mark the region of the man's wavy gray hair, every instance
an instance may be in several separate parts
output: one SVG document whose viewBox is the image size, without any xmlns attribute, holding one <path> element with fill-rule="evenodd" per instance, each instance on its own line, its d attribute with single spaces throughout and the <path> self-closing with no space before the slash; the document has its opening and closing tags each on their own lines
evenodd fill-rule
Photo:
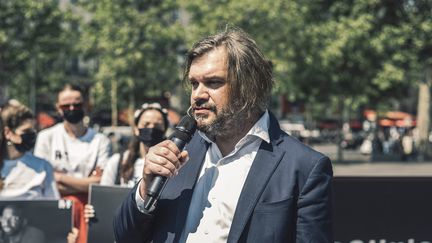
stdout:
<svg viewBox="0 0 432 243">
<path fill-rule="evenodd" d="M 229 107 L 239 109 L 233 112 L 245 113 L 247 117 L 255 116 L 261 113 L 266 109 L 271 93 L 273 84 L 272 67 L 271 63 L 264 56 L 253 39 L 246 33 L 239 28 L 229 27 L 225 31 L 202 39 L 193 45 L 192 49 L 188 52 L 183 79 L 184 84 L 189 85 L 188 77 L 191 65 L 194 59 L 217 48 L 222 46 L 226 48 L 227 52 L 228 78 L 227 82 L 229 86 L 228 90 L 230 99 L 233 105 Z"/>
</svg>

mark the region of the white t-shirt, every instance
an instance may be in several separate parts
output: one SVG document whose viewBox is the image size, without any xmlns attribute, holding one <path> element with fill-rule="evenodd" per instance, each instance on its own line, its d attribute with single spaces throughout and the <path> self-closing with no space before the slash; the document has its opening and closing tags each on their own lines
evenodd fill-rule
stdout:
<svg viewBox="0 0 432 243">
<path fill-rule="evenodd" d="M 110 141 L 105 135 L 98 133 L 92 128 L 87 128 L 86 132 L 82 137 L 76 138 L 69 136 L 66 131 L 62 122 L 52 127 L 41 131 L 38 135 L 35 147 L 34 154 L 49 161 L 56 171 L 60 171 L 77 178 L 87 178 L 96 166 L 104 168 L 109 158 L 111 151 Z"/>
<path fill-rule="evenodd" d="M 1 170 L 1 175 L 4 180 L 4 187 L 0 192 L 0 200 L 33 200 L 37 199 L 50 200 L 55 200 L 60 198 L 53 175 L 53 169 L 50 163 L 45 160 L 38 158 L 28 152 L 19 158 L 12 160 L 4 159 L 4 164 Z"/>
<path fill-rule="evenodd" d="M 103 172 L 100 183 L 102 185 L 115 185 L 115 181 L 118 173 L 119 173 L 120 158 L 120 154 L 116 152 L 109 160 Z M 144 165 L 144 161 L 142 158 L 138 158 L 134 163 L 133 174 L 132 178 L 125 182 L 123 178 L 120 178 L 120 185 L 127 187 L 132 187 L 142 178 L 142 174 Z M 122 160 L 126 159 L 128 155 L 128 150 L 123 155 Z"/>
</svg>

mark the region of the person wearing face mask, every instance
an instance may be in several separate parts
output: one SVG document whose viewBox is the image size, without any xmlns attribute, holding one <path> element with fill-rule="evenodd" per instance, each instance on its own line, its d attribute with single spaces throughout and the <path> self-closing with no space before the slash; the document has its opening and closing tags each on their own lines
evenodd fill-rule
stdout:
<svg viewBox="0 0 432 243">
<path fill-rule="evenodd" d="M 166 139 L 165 133 L 169 125 L 167 115 L 167 111 L 158 103 L 149 104 L 145 103 L 142 107 L 135 112 L 134 117 L 134 123 L 132 127 L 133 135 L 128 146 L 128 148 L 123 154 L 114 154 L 108 163 L 102 175 L 101 181 L 100 185 L 118 185 L 132 187 L 141 179 L 143 166 L 144 166 L 144 158 L 149 148 L 154 145 Z"/>
<path fill-rule="evenodd" d="M 80 86 L 70 84 L 66 84 L 58 94 L 56 106 L 58 112 L 63 119 L 63 122 L 41 131 L 37 138 L 34 152 L 36 156 L 42 157 L 50 162 L 53 166 L 55 171 L 54 173 L 58 188 L 62 197 L 74 201 L 74 226 L 78 228 L 80 233 L 78 240 L 79 243 L 86 242 L 87 227 L 85 223 L 83 211 L 84 206 L 87 202 L 89 185 L 100 182 L 102 172 L 111 154 L 111 144 L 109 139 L 104 135 L 87 126 L 84 122 L 84 93 Z"/>
<path fill-rule="evenodd" d="M 112 156 L 106 166 L 103 172 L 100 184 L 103 185 L 118 185 L 126 187 L 133 187 L 141 178 L 144 165 L 144 159 L 150 147 L 166 139 L 165 134 L 169 126 L 169 123 L 166 109 L 163 109 L 159 103 L 154 103 L 150 104 L 146 103 L 141 106 L 141 108 L 135 111 L 134 118 L 134 122 L 132 126 L 132 131 L 133 135 L 129 143 L 128 148 L 124 153 L 117 153 Z M 87 222 L 95 216 L 95 208 L 90 204 L 86 204 L 84 211 L 84 216 Z"/>
<path fill-rule="evenodd" d="M 33 114 L 27 107 L 14 100 L 12 100 L 2 108 L 0 112 L 1 117 L 0 136 L 1 168 L 2 188 L 0 188 L 0 200 L 22 200 L 45 199 L 59 199 L 60 197 L 54 178 L 53 168 L 49 162 L 43 159 L 36 157 L 30 152 L 34 145 L 36 140 L 36 132 L 34 127 L 35 121 Z"/>
</svg>

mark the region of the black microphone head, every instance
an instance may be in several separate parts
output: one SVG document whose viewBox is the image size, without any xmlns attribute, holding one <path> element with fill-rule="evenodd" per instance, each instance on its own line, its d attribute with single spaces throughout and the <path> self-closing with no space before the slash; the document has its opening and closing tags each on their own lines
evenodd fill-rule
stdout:
<svg viewBox="0 0 432 243">
<path fill-rule="evenodd" d="M 197 127 L 197 123 L 195 119 L 192 117 L 188 115 L 184 115 L 176 127 L 176 129 L 189 135 L 193 135 L 195 132 Z"/>
</svg>

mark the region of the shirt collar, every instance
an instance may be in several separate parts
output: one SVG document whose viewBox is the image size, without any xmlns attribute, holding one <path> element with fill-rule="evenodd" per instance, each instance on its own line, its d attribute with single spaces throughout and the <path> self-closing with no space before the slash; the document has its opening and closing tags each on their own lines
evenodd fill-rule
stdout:
<svg viewBox="0 0 432 243">
<path fill-rule="evenodd" d="M 267 109 L 264 113 L 260 118 L 248 132 L 238 143 L 238 145 L 243 144 L 243 141 L 247 138 L 253 136 L 251 137 L 256 137 L 260 138 L 265 141 L 265 142 L 270 143 L 269 130 L 269 122 L 270 124 L 269 117 L 269 113 Z M 203 132 L 199 131 L 198 132 L 198 133 L 203 139 L 209 143 L 215 143 L 209 139 Z"/>
</svg>

